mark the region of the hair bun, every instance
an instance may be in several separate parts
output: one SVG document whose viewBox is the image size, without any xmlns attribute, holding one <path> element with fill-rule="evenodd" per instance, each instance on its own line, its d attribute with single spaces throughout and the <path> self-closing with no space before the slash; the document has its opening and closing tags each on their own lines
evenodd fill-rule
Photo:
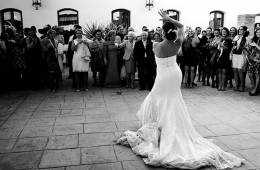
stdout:
<svg viewBox="0 0 260 170">
<path fill-rule="evenodd" d="M 175 40 L 177 36 L 176 32 L 174 31 L 177 29 L 175 25 L 173 23 L 169 22 L 165 22 L 162 27 L 164 31 L 164 35 L 167 40 Z"/>
</svg>

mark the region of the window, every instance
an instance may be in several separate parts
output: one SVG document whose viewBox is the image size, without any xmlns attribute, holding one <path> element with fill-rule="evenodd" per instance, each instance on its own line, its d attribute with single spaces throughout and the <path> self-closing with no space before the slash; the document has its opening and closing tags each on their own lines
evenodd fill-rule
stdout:
<svg viewBox="0 0 260 170">
<path fill-rule="evenodd" d="M 2 29 L 4 30 L 6 26 L 10 26 L 11 25 L 15 27 L 17 32 L 20 33 L 24 32 L 23 31 L 23 25 L 22 12 L 20 10 L 12 8 L 7 8 L 2 10 L 1 11 L 1 17 Z"/>
<path fill-rule="evenodd" d="M 259 28 L 260 28 L 260 14 L 256 14 L 255 16 L 255 20 L 254 29 Z"/>
<path fill-rule="evenodd" d="M 125 9 L 115 9 L 117 10 L 113 10 L 111 14 L 112 22 L 113 23 L 117 25 L 122 25 L 123 27 L 127 27 L 127 29 L 130 25 L 130 11 Z"/>
<path fill-rule="evenodd" d="M 213 28 L 214 29 L 221 27 L 223 27 L 224 23 L 224 13 L 221 11 L 213 11 L 211 12 L 210 13 L 210 17 L 209 26 Z"/>
<path fill-rule="evenodd" d="M 61 9 L 57 11 L 58 17 L 58 26 L 62 26 L 71 25 L 79 24 L 78 13 L 78 11 L 74 9 L 66 8 L 62 8 L 64 9 Z"/>
<path fill-rule="evenodd" d="M 179 21 L 179 11 L 178 10 L 170 9 L 165 11 L 167 12 L 167 14 L 172 18 L 178 21 Z"/>
</svg>

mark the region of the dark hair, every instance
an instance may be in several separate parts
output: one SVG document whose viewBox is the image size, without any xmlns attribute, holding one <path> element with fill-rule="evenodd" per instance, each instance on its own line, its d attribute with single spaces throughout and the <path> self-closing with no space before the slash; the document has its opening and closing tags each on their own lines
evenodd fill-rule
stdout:
<svg viewBox="0 0 260 170">
<path fill-rule="evenodd" d="M 25 42 L 23 38 L 23 35 L 18 33 L 16 33 L 15 36 L 16 46 L 20 47 L 24 47 L 25 46 Z"/>
<path fill-rule="evenodd" d="M 6 38 L 5 32 L 3 32 L 5 31 L 1 32 L 0 39 L 4 41 L 8 40 Z"/>
<path fill-rule="evenodd" d="M 31 28 L 31 30 L 36 32 L 37 30 L 35 26 L 31 26 L 30 30 Z"/>
<path fill-rule="evenodd" d="M 160 33 L 159 32 L 155 32 L 153 35 L 153 40 L 155 40 L 155 36 L 158 35 L 160 40 L 158 41 L 162 41 L 162 37 Z"/>
<path fill-rule="evenodd" d="M 202 28 L 200 27 L 196 27 L 195 30 L 200 29 Z"/>
<path fill-rule="evenodd" d="M 95 37 L 97 33 L 100 32 L 102 33 L 103 32 L 99 29 L 98 29 L 96 30 L 95 30 L 94 35 Z"/>
<path fill-rule="evenodd" d="M 237 35 L 237 31 L 238 32 L 236 27 L 231 27 L 230 30 L 233 29 L 235 30 L 235 35 Z"/>
<path fill-rule="evenodd" d="M 260 30 L 260 28 L 258 28 L 254 31 L 254 35 L 252 39 L 253 42 L 257 43 L 258 39 L 260 39 L 256 36 L 256 32 Z"/>
<path fill-rule="evenodd" d="M 31 29 L 27 27 L 25 28 L 24 29 L 24 35 L 26 35 L 27 36 L 30 30 Z"/>
<path fill-rule="evenodd" d="M 164 35 L 167 40 L 175 40 L 177 36 L 176 34 L 177 33 L 173 31 L 177 29 L 175 25 L 173 23 L 169 22 L 165 22 L 162 27 L 162 28 L 164 31 Z"/>
<path fill-rule="evenodd" d="M 108 39 L 109 39 L 109 41 L 112 36 L 116 36 L 116 31 L 114 30 L 110 30 L 107 35 Z"/>
<path fill-rule="evenodd" d="M 210 27 L 206 28 L 209 29 L 212 31 L 212 28 Z"/>
<path fill-rule="evenodd" d="M 221 31 L 221 36 L 222 34 L 222 30 L 225 30 L 227 32 L 227 36 L 231 35 L 230 34 L 228 28 L 224 27 L 223 27 Z"/>
<path fill-rule="evenodd" d="M 158 32 L 156 32 L 153 34 L 153 38 L 156 36 L 154 35 L 159 35 L 157 36 L 161 37 L 161 34 Z"/>
<path fill-rule="evenodd" d="M 241 26 L 238 28 L 244 30 L 245 33 L 244 34 L 242 37 L 239 47 L 239 48 L 234 49 L 233 52 L 235 54 L 242 54 L 243 49 L 245 46 L 247 40 L 246 39 L 247 35 L 248 37 L 249 32 L 247 31 L 247 27 L 245 26 Z"/>
<path fill-rule="evenodd" d="M 75 31 L 77 29 L 81 29 L 82 27 L 81 26 L 76 24 L 75 26 L 74 24 Z"/>
<path fill-rule="evenodd" d="M 4 31 L 9 35 L 9 38 L 14 38 L 15 34 L 13 30 L 14 29 L 8 28 Z"/>
<path fill-rule="evenodd" d="M 243 37 L 247 37 L 249 35 L 249 31 L 247 29 L 249 28 L 246 26 L 240 26 L 239 29 L 242 28 L 242 31 L 243 29 L 245 33 L 244 33 Z"/>
<path fill-rule="evenodd" d="M 218 31 L 220 34 L 220 29 L 216 28 L 215 28 L 213 32 Z"/>
</svg>

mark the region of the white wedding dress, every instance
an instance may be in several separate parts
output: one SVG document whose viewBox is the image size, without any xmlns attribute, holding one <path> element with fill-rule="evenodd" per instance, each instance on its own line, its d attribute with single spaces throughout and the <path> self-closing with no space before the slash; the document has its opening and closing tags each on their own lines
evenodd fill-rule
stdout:
<svg viewBox="0 0 260 170">
<path fill-rule="evenodd" d="M 121 137 L 116 142 L 123 145 L 130 145 L 134 153 L 143 157 L 144 163 L 154 166 L 161 166 L 170 168 L 193 169 L 205 166 L 213 166 L 219 169 L 231 168 L 233 167 L 242 165 L 243 160 L 231 154 L 224 151 L 207 139 L 203 138 L 193 127 L 190 117 L 182 96 L 180 88 L 182 79 L 182 74 L 180 69 L 176 62 L 176 56 L 165 58 L 160 58 L 156 57 L 157 69 L 157 74 L 153 89 L 151 91 L 145 99 L 140 108 L 137 115 L 143 125 L 137 132 L 129 131 L 124 132 Z"/>
</svg>

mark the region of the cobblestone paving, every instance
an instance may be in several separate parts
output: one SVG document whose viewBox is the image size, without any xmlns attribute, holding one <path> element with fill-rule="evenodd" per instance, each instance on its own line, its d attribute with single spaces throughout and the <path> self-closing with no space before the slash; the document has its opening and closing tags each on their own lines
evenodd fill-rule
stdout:
<svg viewBox="0 0 260 170">
<path fill-rule="evenodd" d="M 0 95 L 0 170 L 22 169 L 37 170 L 84 170 L 88 169 L 101 170 L 144 170 L 153 169 L 160 170 L 165 168 L 153 168 L 145 165 L 139 157 L 134 155 L 130 149 L 124 146 L 114 145 L 113 140 L 123 131 L 127 129 L 134 130 L 138 128 L 139 123 L 135 115 L 141 103 L 148 92 L 141 92 L 137 90 L 117 89 L 101 89 L 92 87 L 88 92 L 74 92 L 68 88 L 64 88 L 54 94 L 47 91 L 13 92 Z M 183 89 L 183 96 L 190 112 L 195 128 L 205 137 L 211 139 L 219 146 L 224 149 L 246 159 L 245 165 L 239 168 L 234 168 L 237 170 L 247 170 L 260 169 L 260 96 L 250 97 L 245 93 L 233 92 L 231 89 L 224 92 L 218 92 L 214 89 L 202 86 L 192 89 Z M 211 170 L 214 168 L 201 168 L 204 170 Z"/>
</svg>

